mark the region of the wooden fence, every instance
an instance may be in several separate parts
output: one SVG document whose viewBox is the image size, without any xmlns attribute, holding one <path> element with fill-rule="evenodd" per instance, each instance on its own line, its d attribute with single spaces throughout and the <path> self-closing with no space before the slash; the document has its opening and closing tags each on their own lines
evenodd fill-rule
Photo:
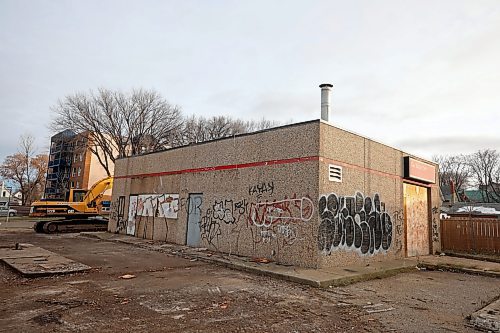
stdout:
<svg viewBox="0 0 500 333">
<path fill-rule="evenodd" d="M 493 254 L 500 255 L 500 220 L 493 218 L 486 218 L 470 217 L 458 218 L 454 217 L 449 219 L 441 219 L 441 238 L 443 251 L 462 252 L 472 254 Z"/>
</svg>

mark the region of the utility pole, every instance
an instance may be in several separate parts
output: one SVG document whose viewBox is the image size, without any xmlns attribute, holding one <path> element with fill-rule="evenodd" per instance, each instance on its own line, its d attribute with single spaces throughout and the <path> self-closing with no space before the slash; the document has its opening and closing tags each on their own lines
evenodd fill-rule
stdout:
<svg viewBox="0 0 500 333">
<path fill-rule="evenodd" d="M 10 199 L 12 192 L 12 187 L 8 187 L 5 189 L 7 189 L 9 194 L 8 196 L 7 211 L 6 222 L 9 222 L 10 210 Z"/>
</svg>

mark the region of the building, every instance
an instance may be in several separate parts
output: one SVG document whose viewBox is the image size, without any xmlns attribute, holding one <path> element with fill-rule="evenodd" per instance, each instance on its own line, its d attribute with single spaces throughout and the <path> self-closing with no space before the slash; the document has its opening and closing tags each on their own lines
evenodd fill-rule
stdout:
<svg viewBox="0 0 500 333">
<path fill-rule="evenodd" d="M 97 181 L 107 176 L 106 172 L 89 148 L 92 143 L 91 133 L 87 132 L 77 134 L 70 130 L 66 130 L 54 135 L 51 139 L 47 176 L 47 180 L 44 194 L 45 198 L 55 198 L 68 200 L 69 188 L 88 189 Z"/>
<path fill-rule="evenodd" d="M 322 112 L 324 120 L 309 121 L 148 154 L 119 159 L 116 163 L 109 231 L 196 247 L 205 247 L 230 254 L 267 258 L 280 263 L 319 268 L 424 255 L 440 251 L 438 168 L 436 164 L 410 155 L 404 152 L 331 125 L 327 120 L 328 112 Z"/>
</svg>

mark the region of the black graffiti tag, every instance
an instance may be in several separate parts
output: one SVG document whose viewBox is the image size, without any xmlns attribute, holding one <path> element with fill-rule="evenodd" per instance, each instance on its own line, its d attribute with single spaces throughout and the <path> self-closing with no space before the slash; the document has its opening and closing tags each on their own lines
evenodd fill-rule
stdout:
<svg viewBox="0 0 500 333">
<path fill-rule="evenodd" d="M 334 193 L 322 196 L 319 201 L 319 213 L 321 218 L 321 222 L 318 233 L 318 246 L 319 250 L 327 254 L 339 249 L 358 251 L 362 254 L 373 254 L 387 251 L 391 245 L 393 236 L 393 227 L 390 215 L 385 210 L 385 204 L 380 201 L 380 197 L 377 193 L 372 197 L 365 197 L 360 192 L 356 192 L 355 197 L 346 197 L 338 196 Z"/>
</svg>

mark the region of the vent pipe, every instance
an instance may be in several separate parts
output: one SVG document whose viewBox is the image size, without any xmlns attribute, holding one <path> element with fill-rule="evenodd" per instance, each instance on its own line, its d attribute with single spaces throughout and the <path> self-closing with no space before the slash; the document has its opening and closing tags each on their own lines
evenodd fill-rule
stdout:
<svg viewBox="0 0 500 333">
<path fill-rule="evenodd" d="M 333 85 L 331 84 L 325 83 L 318 86 L 321 88 L 321 120 L 328 121 L 329 121 L 329 117 L 331 105 L 330 101 L 331 99 L 331 92 Z"/>
</svg>

